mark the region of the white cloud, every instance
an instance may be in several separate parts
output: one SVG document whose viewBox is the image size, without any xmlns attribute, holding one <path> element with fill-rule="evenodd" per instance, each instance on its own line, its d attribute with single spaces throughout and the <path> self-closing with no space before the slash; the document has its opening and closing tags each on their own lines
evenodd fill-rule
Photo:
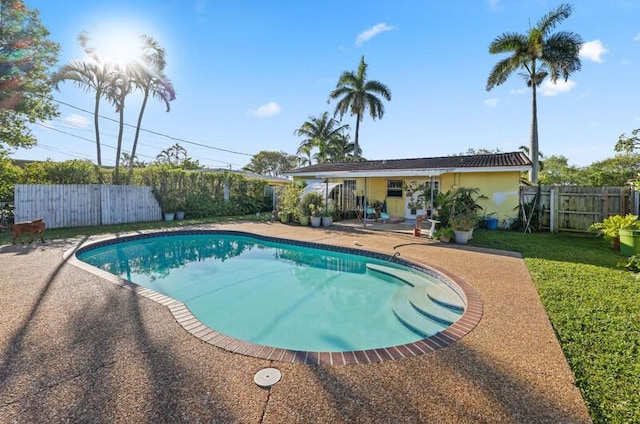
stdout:
<svg viewBox="0 0 640 424">
<path fill-rule="evenodd" d="M 266 104 L 259 106 L 257 109 L 250 112 L 253 115 L 261 118 L 268 117 L 280 114 L 281 108 L 276 102 L 270 102 Z"/>
<path fill-rule="evenodd" d="M 558 80 L 555 84 L 549 80 L 545 80 L 540 88 L 541 91 L 544 96 L 556 96 L 561 93 L 565 93 L 568 92 L 576 86 L 576 82 L 569 80 L 565 82 L 564 80 Z"/>
<path fill-rule="evenodd" d="M 394 27 L 389 25 L 385 23 L 380 23 L 358 34 L 355 44 L 357 47 L 368 41 L 372 38 L 384 31 L 389 31 L 394 29 Z"/>
<path fill-rule="evenodd" d="M 89 125 L 89 121 L 84 117 L 80 115 L 74 114 L 73 114 L 64 118 L 63 122 L 65 125 L 77 128 L 84 128 L 88 126 Z"/>
<path fill-rule="evenodd" d="M 529 92 L 529 89 L 525 87 L 520 88 L 510 90 L 510 94 L 521 95 Z"/>
<path fill-rule="evenodd" d="M 640 43 L 640 33 L 636 35 L 633 40 L 635 41 L 639 41 Z"/>
<path fill-rule="evenodd" d="M 498 99 L 496 98 L 488 98 L 490 99 L 485 99 L 484 102 L 485 105 L 490 108 L 494 108 L 496 107 L 498 103 Z"/>
<path fill-rule="evenodd" d="M 582 46 L 580 52 L 580 57 L 591 60 L 598 63 L 602 63 L 602 55 L 608 53 L 608 49 L 606 49 L 600 40 L 592 40 L 594 41 L 585 42 Z"/>
</svg>

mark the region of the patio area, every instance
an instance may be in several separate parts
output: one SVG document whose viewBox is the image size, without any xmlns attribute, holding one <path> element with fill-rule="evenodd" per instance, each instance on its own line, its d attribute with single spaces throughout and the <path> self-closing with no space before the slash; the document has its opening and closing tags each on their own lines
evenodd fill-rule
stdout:
<svg viewBox="0 0 640 424">
<path fill-rule="evenodd" d="M 452 274 L 474 287 L 483 301 L 483 316 L 478 326 L 462 339 L 442 349 L 411 358 L 364 365 L 308 365 L 265 360 L 235 354 L 203 342 L 186 331 L 166 307 L 110 283 L 63 260 L 63 253 L 90 240 L 82 239 L 48 241 L 45 245 L 21 246 L 0 245 L 2 268 L 0 283 L 0 422 L 237 422 L 241 423 L 340 422 L 510 422 L 587 423 L 591 420 L 523 260 L 517 254 L 434 243 L 424 237 L 412 237 L 412 225 L 376 223 L 363 228 L 362 222 L 315 229 L 277 223 L 235 223 L 205 226 L 377 251 L 390 255 L 397 251 L 402 257 Z M 264 367 L 276 367 L 283 373 L 281 381 L 267 389 L 254 385 L 253 375 Z"/>
</svg>

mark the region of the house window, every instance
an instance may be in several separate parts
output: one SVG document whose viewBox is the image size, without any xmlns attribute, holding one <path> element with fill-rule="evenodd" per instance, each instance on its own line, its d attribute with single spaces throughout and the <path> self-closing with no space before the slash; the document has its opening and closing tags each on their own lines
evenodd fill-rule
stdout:
<svg viewBox="0 0 640 424">
<path fill-rule="evenodd" d="M 403 189 L 403 181 L 401 180 L 388 180 L 387 183 L 387 197 L 402 197 Z"/>
<path fill-rule="evenodd" d="M 356 180 L 343 180 L 343 189 L 347 192 L 351 191 L 352 192 L 355 194 L 356 190 Z"/>
</svg>

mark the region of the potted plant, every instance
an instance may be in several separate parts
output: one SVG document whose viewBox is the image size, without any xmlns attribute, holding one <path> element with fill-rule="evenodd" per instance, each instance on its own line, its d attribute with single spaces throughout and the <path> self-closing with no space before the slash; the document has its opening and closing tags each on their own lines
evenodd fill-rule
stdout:
<svg viewBox="0 0 640 424">
<path fill-rule="evenodd" d="M 166 190 L 154 190 L 154 194 L 163 214 L 164 220 L 167 221 L 173 221 L 175 216 L 176 206 L 176 199 L 170 191 Z"/>
<path fill-rule="evenodd" d="M 418 210 L 422 210 L 423 206 L 424 208 L 424 203 L 420 197 L 416 197 L 412 197 L 409 201 L 407 205 L 408 209 L 410 210 L 412 215 L 416 215 Z"/>
<path fill-rule="evenodd" d="M 311 213 L 310 220 L 312 228 L 313 227 L 320 227 L 321 223 L 321 219 L 322 219 L 320 215 L 321 211 L 320 210 L 320 206 L 317 205 L 312 203 L 309 206 Z"/>
<path fill-rule="evenodd" d="M 333 219 L 331 211 L 329 209 L 325 209 L 321 214 L 321 218 L 322 224 L 324 227 L 328 227 L 332 225 Z"/>
<path fill-rule="evenodd" d="M 322 201 L 322 197 L 319 193 L 311 191 L 303 195 L 298 204 L 298 208 L 299 220 L 301 225 L 309 225 L 310 218 L 311 214 L 311 204 L 315 207 L 320 205 Z"/>
<path fill-rule="evenodd" d="M 472 236 L 472 232 L 479 221 L 479 217 L 475 211 L 465 210 L 466 211 L 457 212 L 449 216 L 449 224 L 454 233 L 456 243 L 465 245 Z"/>
<path fill-rule="evenodd" d="M 455 236 L 454 230 L 452 228 L 448 227 L 437 229 L 433 236 L 433 238 L 434 238 L 442 242 L 450 242 Z"/>
<path fill-rule="evenodd" d="M 285 224 L 289 222 L 291 217 L 291 213 L 283 210 L 278 213 L 278 217 L 279 217 L 281 223 Z"/>
<path fill-rule="evenodd" d="M 291 219 L 294 211 L 296 211 L 298 205 L 303 191 L 303 187 L 297 184 L 292 183 L 277 188 L 276 192 L 277 198 L 277 204 L 279 212 L 278 217 L 282 223 L 288 223 Z"/>
<path fill-rule="evenodd" d="M 610 242 L 613 249 L 616 250 L 620 250 L 620 242 L 621 230 L 625 236 L 628 235 L 624 230 L 636 230 L 640 229 L 640 223 L 637 215 L 629 214 L 625 216 L 617 215 L 608 217 L 601 222 L 592 224 L 589 228 L 589 231 L 596 231 L 606 240 Z"/>
<path fill-rule="evenodd" d="M 325 204 L 325 208 L 322 214 L 322 222 L 323 226 L 328 227 L 332 225 L 333 221 L 339 219 L 339 215 L 337 211 L 336 202 L 332 199 L 327 199 Z"/>
</svg>

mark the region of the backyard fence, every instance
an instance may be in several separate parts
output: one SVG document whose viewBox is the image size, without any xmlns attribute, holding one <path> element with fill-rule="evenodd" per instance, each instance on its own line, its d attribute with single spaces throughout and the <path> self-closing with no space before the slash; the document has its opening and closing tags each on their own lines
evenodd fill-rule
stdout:
<svg viewBox="0 0 640 424">
<path fill-rule="evenodd" d="M 71 184 L 69 185 L 15 185 L 15 222 L 44 218 L 48 228 L 107 225 L 161 220 L 161 209 L 149 186 L 125 186 L 86 184 Z"/>
<path fill-rule="evenodd" d="M 555 232 L 587 232 L 590 225 L 613 215 L 625 215 L 629 213 L 638 214 L 638 193 L 630 187 L 589 187 L 567 186 L 552 186 L 530 187 L 526 186 L 521 188 L 520 197 L 520 208 L 530 215 L 532 211 L 526 206 L 536 204 L 534 209 L 539 208 L 541 212 L 539 216 L 540 229 Z M 524 216 L 524 220 L 531 220 L 531 216 Z"/>
</svg>

